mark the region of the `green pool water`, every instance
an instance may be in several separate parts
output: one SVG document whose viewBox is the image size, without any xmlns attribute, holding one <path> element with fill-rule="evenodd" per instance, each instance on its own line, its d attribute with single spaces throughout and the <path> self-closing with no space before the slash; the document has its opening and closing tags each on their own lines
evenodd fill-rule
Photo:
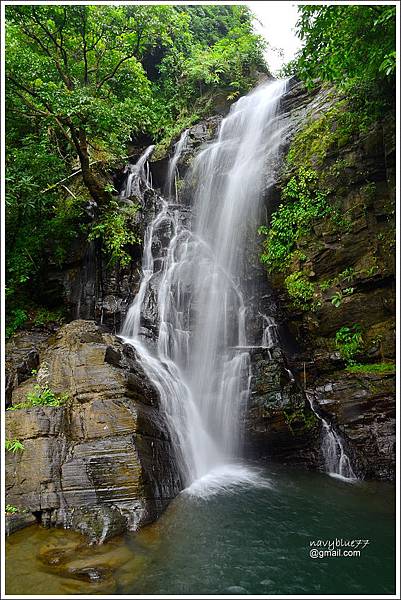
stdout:
<svg viewBox="0 0 401 600">
<path fill-rule="evenodd" d="M 14 594 L 182 594 L 395 594 L 395 561 L 394 488 L 391 484 L 375 482 L 348 483 L 325 475 L 273 467 L 259 474 L 258 484 L 244 484 L 199 497 L 184 492 L 174 500 L 159 521 L 137 533 L 115 539 L 101 547 L 88 547 L 79 535 L 72 532 L 48 530 L 35 526 L 14 534 L 7 542 L 7 593 Z M 323 546 L 311 546 L 311 541 L 319 544 L 318 540 L 344 544 L 353 540 L 370 540 L 359 545 L 360 556 L 311 558 L 310 550 L 324 550 Z M 48 564 L 45 557 L 60 545 L 75 549 L 56 565 Z M 101 565 L 104 576 L 98 581 L 84 580 L 80 567 Z M 343 545 L 334 548 L 351 550 Z"/>
</svg>

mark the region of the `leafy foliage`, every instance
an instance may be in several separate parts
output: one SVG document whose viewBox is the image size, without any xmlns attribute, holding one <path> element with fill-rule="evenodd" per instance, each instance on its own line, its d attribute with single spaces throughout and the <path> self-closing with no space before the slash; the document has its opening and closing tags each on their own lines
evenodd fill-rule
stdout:
<svg viewBox="0 0 401 600">
<path fill-rule="evenodd" d="M 69 397 L 67 393 L 57 395 L 49 388 L 48 384 L 43 385 L 39 384 L 36 384 L 33 391 L 28 393 L 26 402 L 14 404 L 6 410 L 16 410 L 35 407 L 36 406 L 60 406 L 64 404 L 68 401 Z"/>
<path fill-rule="evenodd" d="M 55 323 L 59 324 L 63 323 L 65 316 L 63 308 L 55 310 L 50 310 L 46 308 L 39 308 L 36 312 L 33 319 L 33 324 L 36 326 L 43 326 L 50 323 Z"/>
<path fill-rule="evenodd" d="M 331 303 L 338 309 L 341 305 L 345 296 L 348 296 L 353 294 L 354 290 L 354 288 L 350 287 L 348 288 L 344 288 L 346 289 L 336 291 L 332 298 L 331 299 Z"/>
<path fill-rule="evenodd" d="M 21 452 L 25 450 L 25 448 L 23 444 L 20 440 L 16 439 L 6 439 L 5 442 L 5 447 L 6 451 L 11 452 L 14 454 L 18 452 Z"/>
<path fill-rule="evenodd" d="M 23 309 L 17 308 L 10 311 L 8 323 L 6 327 L 6 338 L 11 337 L 15 331 L 25 324 L 28 317 L 27 313 Z"/>
<path fill-rule="evenodd" d="M 6 503 L 5 510 L 6 514 L 16 514 L 20 512 L 18 508 L 13 505 L 7 504 Z"/>
<path fill-rule="evenodd" d="M 395 6 L 381 5 L 370 6 L 366 5 L 307 5 L 299 7 L 299 19 L 297 25 L 298 34 L 304 44 L 296 62 L 295 72 L 311 86 L 316 78 L 337 83 L 342 86 L 353 85 L 358 82 L 375 81 L 387 82 L 395 77 L 396 54 L 395 49 Z"/>
<path fill-rule="evenodd" d="M 89 240 L 102 239 L 103 243 L 103 248 L 108 257 L 111 264 L 119 262 L 122 266 L 126 266 L 131 260 L 130 255 L 126 249 L 128 245 L 132 244 L 139 243 L 139 238 L 135 232 L 133 221 L 138 207 L 137 205 L 119 209 L 117 202 L 110 202 L 108 209 L 93 226 L 88 237 Z"/>
<path fill-rule="evenodd" d="M 61 264 L 73 240 L 86 235 L 100 240 L 110 260 L 128 262 L 127 246 L 139 240 L 132 219 L 116 209 L 113 190 L 102 166 L 126 154 L 126 143 L 142 136 L 168 144 L 178 125 L 187 126 L 207 112 L 212 94 L 221 93 L 234 97 L 252 87 L 258 70 L 265 70 L 262 39 L 253 33 L 251 12 L 245 6 L 92 5 L 65 5 L 53 3 L 45 5 L 10 5 L 6 7 L 6 214 L 7 242 L 6 263 L 8 334 L 12 334 L 26 319 L 28 297 L 39 303 L 40 290 L 49 264 Z M 95 222 L 89 228 L 86 207 L 91 198 L 97 204 Z"/>
<path fill-rule="evenodd" d="M 347 366 L 346 370 L 351 373 L 371 373 L 388 374 L 395 373 L 395 364 L 391 363 L 381 362 L 383 363 L 359 364 L 354 364 Z"/>
<path fill-rule="evenodd" d="M 361 351 L 363 347 L 363 340 L 360 324 L 355 324 L 351 326 L 343 326 L 336 332 L 335 341 L 341 356 L 346 362 L 349 367 L 356 363 L 355 358 Z"/>
<path fill-rule="evenodd" d="M 315 292 L 313 283 L 310 282 L 300 270 L 287 276 L 284 283 L 289 296 L 292 300 L 292 304 L 297 308 L 304 310 L 308 310 L 312 308 L 313 304 L 314 292 Z"/>
<path fill-rule="evenodd" d="M 319 190 L 317 186 L 318 177 L 314 171 L 301 167 L 296 175 L 292 177 L 282 192 L 282 197 L 286 204 L 281 204 L 276 211 L 272 213 L 270 227 L 263 226 L 259 228 L 259 233 L 264 234 L 266 238 L 263 243 L 263 252 L 260 259 L 267 267 L 270 272 L 284 270 L 297 241 L 300 237 L 306 234 L 314 222 L 328 213 L 330 209 L 325 193 Z"/>
</svg>

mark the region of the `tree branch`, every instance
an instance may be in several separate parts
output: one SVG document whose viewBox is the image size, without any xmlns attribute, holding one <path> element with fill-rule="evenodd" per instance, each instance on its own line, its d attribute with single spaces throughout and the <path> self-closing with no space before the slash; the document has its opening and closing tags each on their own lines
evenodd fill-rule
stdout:
<svg viewBox="0 0 401 600">
<path fill-rule="evenodd" d="M 45 34 L 53 43 L 57 51 L 59 51 L 63 60 L 64 65 L 67 70 L 67 55 L 65 50 L 61 44 L 59 44 L 57 40 L 50 31 L 43 24 L 37 16 L 34 6 L 32 12 L 32 17 L 35 23 L 43 30 Z M 47 52 L 54 62 L 57 70 L 64 83 L 69 90 L 73 90 L 73 83 L 69 75 L 65 73 L 61 67 L 59 60 L 49 52 L 47 48 Z M 25 30 L 25 34 L 29 36 L 36 41 L 43 47 L 39 40 L 39 38 L 32 33 L 34 32 L 26 32 Z"/>
<path fill-rule="evenodd" d="M 110 74 L 107 75 L 99 82 L 97 86 L 97 90 L 100 90 L 102 86 L 103 86 L 105 82 L 113 78 L 123 63 L 130 59 L 135 57 L 136 51 L 136 49 L 134 52 L 120 59 Z"/>
<path fill-rule="evenodd" d="M 83 45 L 84 70 L 84 84 L 87 85 L 89 80 L 88 79 L 88 60 L 87 51 L 86 28 L 86 7 L 80 7 L 79 13 L 82 23 L 82 28 L 80 31 L 82 39 Z"/>
</svg>

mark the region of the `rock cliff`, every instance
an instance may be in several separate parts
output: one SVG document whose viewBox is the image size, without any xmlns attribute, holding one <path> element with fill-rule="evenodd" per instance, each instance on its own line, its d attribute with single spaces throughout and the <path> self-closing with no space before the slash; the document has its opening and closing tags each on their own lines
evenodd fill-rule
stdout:
<svg viewBox="0 0 401 600">
<path fill-rule="evenodd" d="M 315 173 L 319 188 L 326 194 L 329 208 L 327 215 L 318 219 L 298 237 L 290 260 L 285 267 L 269 276 L 288 364 L 301 386 L 313 393 L 324 415 L 332 422 L 354 450 L 356 466 L 360 477 L 393 479 L 395 460 L 395 213 L 395 132 L 393 114 L 391 110 L 380 119 L 362 126 L 348 104 L 348 99 L 325 87 L 308 94 L 301 84 L 294 83 L 283 100 L 282 121 L 289 123 L 277 185 L 266 197 L 266 208 L 268 215 L 286 201 L 283 197 L 283 189 L 300 168 L 306 168 Z M 353 331 L 359 331 L 352 361 L 348 361 L 350 349 L 346 344 Z M 290 287 L 291 276 L 306 286 Z M 345 332 L 344 344 L 337 333 Z"/>
<path fill-rule="evenodd" d="M 23 401 L 35 385 L 47 386 L 55 395 L 64 394 L 68 398 L 59 406 L 36 406 L 6 411 L 6 438 L 22 442 L 23 450 L 6 453 L 6 490 L 8 503 L 32 512 L 44 525 L 60 525 L 82 531 L 94 542 L 100 542 L 127 529 L 136 529 L 144 523 L 154 520 L 180 489 L 180 479 L 175 469 L 168 436 L 158 410 L 158 396 L 137 362 L 134 350 L 90 321 L 76 320 L 58 330 L 40 354 L 40 364 L 37 374 L 14 389 L 12 400 L 14 406 Z"/>
</svg>

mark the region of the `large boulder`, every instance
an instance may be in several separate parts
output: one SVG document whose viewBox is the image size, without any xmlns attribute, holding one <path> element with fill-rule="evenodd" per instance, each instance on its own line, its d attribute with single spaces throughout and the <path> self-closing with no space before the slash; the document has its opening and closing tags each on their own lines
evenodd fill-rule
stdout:
<svg viewBox="0 0 401 600">
<path fill-rule="evenodd" d="M 48 386 L 55 394 L 68 394 L 68 399 L 62 406 L 39 406 L 6 411 L 6 438 L 23 442 L 24 451 L 6 452 L 6 486 L 7 502 L 35 514 L 45 525 L 60 525 L 82 531 L 93 542 L 100 542 L 127 529 L 136 529 L 145 523 L 154 520 L 182 487 L 175 467 L 168 433 L 159 410 L 158 395 L 137 361 L 135 350 L 90 321 L 77 320 L 66 325 L 57 332 L 40 355 L 40 366 L 35 380 L 28 380 L 13 391 L 13 404 L 20 403 L 37 383 Z"/>
</svg>

